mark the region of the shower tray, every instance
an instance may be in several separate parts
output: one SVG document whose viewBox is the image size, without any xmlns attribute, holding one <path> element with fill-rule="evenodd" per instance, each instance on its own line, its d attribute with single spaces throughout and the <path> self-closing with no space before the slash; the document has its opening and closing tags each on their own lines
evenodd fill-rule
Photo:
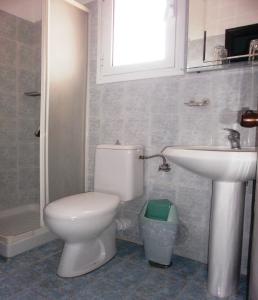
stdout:
<svg viewBox="0 0 258 300">
<path fill-rule="evenodd" d="M 40 227 L 40 220 L 39 205 L 35 204 L 29 204 L 6 210 L 0 212 L 0 255 L 6 257 L 12 257 L 23 252 L 43 244 L 54 239 L 56 237 L 51 233 L 50 233 L 46 227 Z"/>
</svg>

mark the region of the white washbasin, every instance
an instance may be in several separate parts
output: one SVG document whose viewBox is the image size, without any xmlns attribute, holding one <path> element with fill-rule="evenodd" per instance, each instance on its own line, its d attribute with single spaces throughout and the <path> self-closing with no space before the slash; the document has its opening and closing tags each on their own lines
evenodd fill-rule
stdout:
<svg viewBox="0 0 258 300">
<path fill-rule="evenodd" d="M 161 152 L 168 160 L 202 176 L 207 177 L 213 180 L 209 243 L 208 270 L 208 290 L 211 295 L 222 298 L 226 298 L 237 292 L 240 272 L 243 225 L 244 208 L 246 185 L 246 181 L 255 179 L 256 173 L 256 167 L 257 155 L 256 148 L 231 149 L 220 147 L 198 146 L 179 146 L 175 147 L 167 147 Z"/>
<path fill-rule="evenodd" d="M 229 149 L 222 147 L 196 146 L 178 146 L 174 147 L 168 147 L 161 152 L 168 160 L 182 167 L 202 176 L 210 178 L 217 181 L 230 181 L 235 182 L 253 180 L 256 175 L 256 167 L 257 155 L 256 148 Z"/>
</svg>

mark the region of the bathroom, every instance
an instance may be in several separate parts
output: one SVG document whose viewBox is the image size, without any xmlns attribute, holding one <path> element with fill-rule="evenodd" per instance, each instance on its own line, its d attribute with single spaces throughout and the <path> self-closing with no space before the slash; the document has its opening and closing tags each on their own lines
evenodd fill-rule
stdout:
<svg viewBox="0 0 258 300">
<path fill-rule="evenodd" d="M 258 92 L 258 70 L 256 61 L 212 61 L 214 46 L 224 44 L 224 40 L 209 38 L 209 8 L 218 21 L 222 11 L 234 11 L 236 15 L 224 29 L 257 23 L 258 10 L 256 1 L 238 1 L 238 10 L 232 10 L 232 1 L 226 0 L 228 7 L 220 1 L 217 8 L 207 6 L 212 1 L 148 1 L 151 8 L 159 2 L 177 5 L 177 11 L 183 11 L 180 29 L 184 32 L 177 41 L 181 55 L 176 55 L 175 68 L 171 73 L 162 71 L 124 76 L 109 75 L 108 65 L 105 74 L 101 73 L 100 34 L 101 19 L 100 8 L 107 9 L 112 0 L 99 1 L 45 0 L 0 0 L 0 9 L 0 180 L 0 299 L 154 299 L 221 299 L 210 295 L 207 289 L 207 275 L 212 189 L 212 180 L 189 171 L 169 161 L 171 170 L 167 172 L 158 171 L 161 160 L 157 158 L 144 160 L 143 194 L 135 199 L 120 204 L 117 215 L 117 242 L 117 255 L 102 267 L 81 276 L 66 278 L 56 275 L 64 243 L 45 227 L 44 210 L 48 203 L 60 198 L 94 190 L 95 155 L 97 145 L 114 144 L 144 146 L 144 156 L 158 154 L 167 146 L 221 146 L 230 149 L 229 133 L 223 128 L 235 129 L 240 133 L 241 148 L 256 146 L 256 128 L 240 127 L 239 116 L 242 110 L 257 110 Z M 179 219 L 178 234 L 170 267 L 166 269 L 151 267 L 145 257 L 139 223 L 139 214 L 148 199 L 169 199 L 176 205 Z M 246 185 L 240 282 L 235 293 L 228 299 L 248 299 L 250 268 L 250 244 L 254 197 L 254 184 L 251 179 Z M 241 23 L 236 22 L 239 11 L 249 8 L 250 3 L 252 14 Z M 138 12 L 146 4 L 146 0 L 142 0 L 142 5 L 138 4 Z M 206 32 L 206 49 L 203 40 L 204 28 Z M 206 52 L 206 59 L 202 59 L 204 48 Z M 75 34 L 73 25 L 79 27 Z"/>
</svg>

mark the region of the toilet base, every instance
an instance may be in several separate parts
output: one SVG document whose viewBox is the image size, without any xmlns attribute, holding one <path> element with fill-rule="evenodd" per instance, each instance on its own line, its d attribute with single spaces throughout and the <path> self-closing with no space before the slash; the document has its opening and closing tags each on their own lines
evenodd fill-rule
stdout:
<svg viewBox="0 0 258 300">
<path fill-rule="evenodd" d="M 116 228 L 115 223 L 112 223 L 99 237 L 78 243 L 65 242 L 64 248 L 62 254 L 57 272 L 60 277 L 74 277 L 82 275 L 92 271 L 98 268 L 110 260 L 116 253 L 116 243 L 115 238 Z"/>
</svg>

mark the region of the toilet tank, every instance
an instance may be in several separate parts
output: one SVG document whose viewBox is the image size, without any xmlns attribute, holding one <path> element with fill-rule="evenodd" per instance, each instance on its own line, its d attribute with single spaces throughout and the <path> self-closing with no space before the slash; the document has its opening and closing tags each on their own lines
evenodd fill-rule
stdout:
<svg viewBox="0 0 258 300">
<path fill-rule="evenodd" d="M 99 192 L 115 194 L 119 196 L 121 201 L 128 201 L 143 195 L 143 160 L 139 159 L 139 155 L 143 155 L 143 146 L 137 145 L 98 145 L 96 149 L 95 164 L 94 191 Z"/>
</svg>

